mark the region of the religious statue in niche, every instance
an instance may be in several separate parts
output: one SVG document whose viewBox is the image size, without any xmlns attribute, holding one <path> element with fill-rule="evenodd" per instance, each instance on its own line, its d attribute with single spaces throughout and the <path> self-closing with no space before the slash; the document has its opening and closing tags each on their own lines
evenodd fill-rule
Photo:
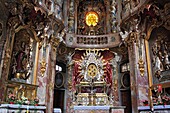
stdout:
<svg viewBox="0 0 170 113">
<path fill-rule="evenodd" d="M 12 56 L 11 69 L 10 79 L 14 79 L 14 77 L 16 81 L 16 77 L 18 79 L 26 80 L 30 77 L 30 73 L 31 74 L 33 70 L 32 71 L 33 65 L 33 51 L 35 51 L 35 49 L 33 49 L 34 45 L 34 40 L 32 39 L 31 38 L 29 33 L 25 30 L 22 30 L 17 33 L 16 34 L 14 44 L 13 52 Z"/>
<path fill-rule="evenodd" d="M 16 73 L 14 72 L 19 73 L 24 73 L 24 72 L 26 69 L 26 67 L 28 55 L 26 48 L 26 46 L 25 42 L 21 42 L 20 44 L 21 44 L 19 48 L 19 51 L 15 54 L 15 58 L 14 61 L 16 66 L 14 66 L 13 73 Z"/>
<path fill-rule="evenodd" d="M 75 19 L 74 16 L 75 18 L 74 14 L 75 10 L 74 11 L 75 6 L 74 5 L 74 1 L 73 0 L 69 1 L 71 2 L 69 6 L 69 11 L 68 24 L 68 33 L 73 33 L 74 31 L 74 27 Z"/>
<path fill-rule="evenodd" d="M 125 13 L 129 12 L 131 8 L 130 4 L 130 0 L 122 0 L 122 9 L 123 13 Z"/>
<path fill-rule="evenodd" d="M 57 1 L 55 4 L 55 6 L 54 11 L 56 15 L 55 14 L 56 18 L 57 18 L 61 19 L 62 17 L 62 13 L 61 9 L 63 2 L 64 1 L 58 0 Z"/>
<path fill-rule="evenodd" d="M 170 69 L 170 58 L 169 54 L 170 54 L 169 52 L 168 39 L 167 37 L 160 34 L 159 35 L 158 33 L 157 38 L 153 44 L 152 47 L 152 62 L 153 70 L 155 77 L 158 77 L 156 78 L 161 79 L 162 75 L 161 74 L 162 71 L 166 71 Z"/>
<path fill-rule="evenodd" d="M 110 11 L 111 9 L 110 14 L 110 22 L 112 27 L 111 28 L 112 32 L 116 32 L 116 25 L 117 23 L 116 18 L 117 8 L 117 4 L 115 0 L 113 0 L 111 4 Z"/>
</svg>

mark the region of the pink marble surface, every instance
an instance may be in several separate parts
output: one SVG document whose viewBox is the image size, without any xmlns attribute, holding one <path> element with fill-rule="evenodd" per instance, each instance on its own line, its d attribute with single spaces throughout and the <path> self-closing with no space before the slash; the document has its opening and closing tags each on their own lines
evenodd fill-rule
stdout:
<svg viewBox="0 0 170 113">
<path fill-rule="evenodd" d="M 37 85 L 39 86 L 37 90 L 37 95 L 39 99 L 39 104 L 45 105 L 45 101 L 46 95 L 45 96 L 46 92 L 46 88 L 47 82 L 46 83 L 47 77 L 46 76 L 42 77 L 41 76 L 40 74 L 37 78 Z"/>
<path fill-rule="evenodd" d="M 138 66 L 137 69 L 138 69 L 137 72 L 137 80 L 138 86 L 137 84 L 138 90 L 138 106 L 143 106 L 143 101 L 147 100 L 148 101 L 149 100 L 148 96 L 149 98 L 148 92 L 149 88 L 148 77 L 147 72 L 148 74 L 147 70 L 146 55 L 145 57 L 146 53 L 145 55 L 145 50 L 143 47 L 142 51 L 143 53 L 143 57 L 142 58 L 144 62 L 144 69 L 145 71 L 143 76 L 141 76 Z M 137 60 L 136 64 L 138 64 L 139 59 L 137 56 Z"/>
<path fill-rule="evenodd" d="M 49 48 L 47 50 L 46 57 L 46 61 L 47 65 L 46 66 L 46 70 L 43 76 L 41 75 L 40 68 L 40 63 L 38 67 L 38 68 L 37 85 L 39 86 L 37 90 L 37 95 L 40 101 L 39 100 L 39 104 L 44 105 L 46 105 L 47 109 L 46 112 L 51 113 L 52 113 L 53 109 L 53 102 L 54 96 L 53 98 L 54 91 L 54 87 L 55 71 L 55 67 L 56 55 L 54 50 L 53 52 L 53 48 L 52 50 L 50 45 Z M 40 59 L 42 59 L 41 57 Z"/>
</svg>

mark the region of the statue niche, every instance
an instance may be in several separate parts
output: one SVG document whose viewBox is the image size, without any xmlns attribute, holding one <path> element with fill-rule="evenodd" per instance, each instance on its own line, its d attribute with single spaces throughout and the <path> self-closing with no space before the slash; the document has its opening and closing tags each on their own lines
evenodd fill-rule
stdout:
<svg viewBox="0 0 170 113">
<path fill-rule="evenodd" d="M 25 29 L 21 29 L 20 31 L 15 34 L 13 48 L 11 64 L 10 68 L 11 72 L 9 76 L 9 79 L 14 80 L 27 80 L 30 84 L 32 77 L 29 76 L 33 74 L 33 63 L 35 59 L 36 44 L 34 39 L 32 38 L 32 34 L 28 33 L 29 32 Z"/>
<path fill-rule="evenodd" d="M 163 81 L 164 78 L 168 79 L 170 77 L 166 76 L 169 72 L 170 68 L 170 48 L 169 44 L 170 46 L 170 41 L 168 37 L 169 36 L 166 32 L 164 33 L 160 33 L 157 31 L 159 33 L 153 33 L 151 37 L 155 37 L 151 39 L 150 40 L 150 46 L 152 63 L 152 67 L 153 67 L 152 69 L 154 77 L 158 78 L 159 81 Z"/>
</svg>

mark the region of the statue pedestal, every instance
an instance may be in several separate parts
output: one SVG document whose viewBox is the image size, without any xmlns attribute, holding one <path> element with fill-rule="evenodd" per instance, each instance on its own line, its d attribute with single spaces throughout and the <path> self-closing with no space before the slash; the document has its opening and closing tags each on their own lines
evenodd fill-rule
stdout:
<svg viewBox="0 0 170 113">
<path fill-rule="evenodd" d="M 74 112 L 77 113 L 124 113 L 124 108 L 126 107 L 122 106 L 117 106 L 113 107 L 109 106 L 74 106 Z"/>
</svg>

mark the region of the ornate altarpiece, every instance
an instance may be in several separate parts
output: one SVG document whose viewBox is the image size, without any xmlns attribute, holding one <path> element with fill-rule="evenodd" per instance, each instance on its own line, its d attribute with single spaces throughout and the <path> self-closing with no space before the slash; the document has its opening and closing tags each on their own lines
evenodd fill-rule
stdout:
<svg viewBox="0 0 170 113">
<path fill-rule="evenodd" d="M 7 73 L 8 73 L 8 79 L 6 82 L 6 98 L 7 100 L 7 96 L 12 93 L 13 94 L 17 96 L 15 97 L 19 100 L 22 98 L 20 97 L 25 97 L 29 99 L 30 100 L 34 99 L 36 96 L 36 91 L 38 86 L 36 84 L 37 69 L 38 59 L 38 51 L 39 53 L 38 44 L 39 46 L 38 41 L 39 41 L 35 34 L 35 32 L 26 26 L 22 26 L 17 29 L 13 35 L 11 35 L 10 44 L 11 50 L 9 54 L 10 56 L 11 54 L 9 65 L 7 65 L 8 69 L 9 69 Z"/>
<path fill-rule="evenodd" d="M 69 62 L 69 66 L 68 68 L 70 73 L 69 82 L 68 80 L 69 95 L 71 98 L 71 105 L 70 107 L 78 105 L 79 106 L 100 106 L 104 105 L 113 106 L 116 102 L 118 98 L 117 97 L 117 87 L 118 89 L 117 78 L 116 59 L 116 54 L 111 52 L 108 50 L 90 49 L 86 49 L 88 50 L 77 50 L 73 53 L 71 62 Z"/>
</svg>

